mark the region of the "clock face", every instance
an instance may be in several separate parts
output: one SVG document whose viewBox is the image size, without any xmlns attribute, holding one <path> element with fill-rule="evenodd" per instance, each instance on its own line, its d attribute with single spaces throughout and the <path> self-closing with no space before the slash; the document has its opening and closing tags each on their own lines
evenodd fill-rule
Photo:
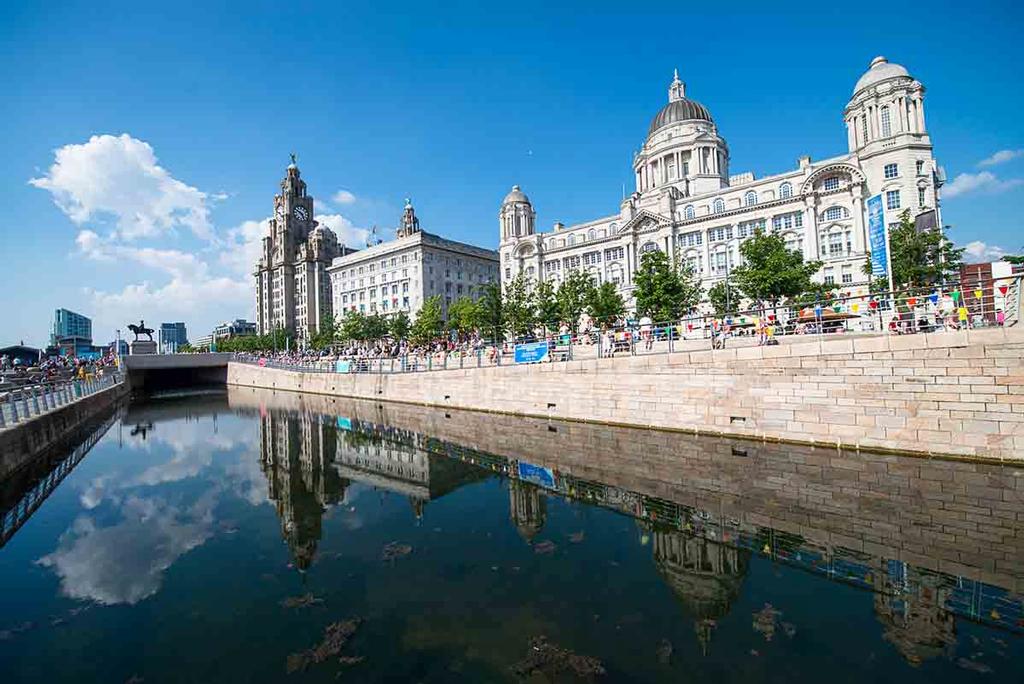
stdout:
<svg viewBox="0 0 1024 684">
<path fill-rule="evenodd" d="M 301 206 L 296 206 L 293 211 L 293 214 L 298 220 L 303 221 L 307 220 L 308 214 L 305 208 Z"/>
</svg>

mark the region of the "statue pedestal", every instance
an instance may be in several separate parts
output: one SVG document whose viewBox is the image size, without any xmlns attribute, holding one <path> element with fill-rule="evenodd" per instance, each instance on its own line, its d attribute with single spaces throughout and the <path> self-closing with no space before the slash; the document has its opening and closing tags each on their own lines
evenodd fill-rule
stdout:
<svg viewBox="0 0 1024 684">
<path fill-rule="evenodd" d="M 155 354 L 157 353 L 157 342 L 150 340 L 135 340 L 129 344 L 130 355 Z"/>
</svg>

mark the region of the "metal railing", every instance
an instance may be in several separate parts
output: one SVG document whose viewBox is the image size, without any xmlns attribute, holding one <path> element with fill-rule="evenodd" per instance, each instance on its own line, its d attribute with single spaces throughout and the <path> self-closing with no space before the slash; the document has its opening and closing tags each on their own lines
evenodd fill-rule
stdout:
<svg viewBox="0 0 1024 684">
<path fill-rule="evenodd" d="M 123 381 L 123 376 L 116 371 L 90 378 L 39 384 L 16 388 L 0 396 L 0 430 L 10 428 L 38 416 L 65 406 L 114 386 Z"/>
<path fill-rule="evenodd" d="M 961 281 L 940 287 L 910 289 L 869 294 L 832 296 L 800 305 L 765 305 L 720 316 L 699 313 L 671 322 L 638 321 L 631 324 L 572 333 L 562 332 L 543 336 L 535 342 L 548 345 L 541 362 L 553 362 L 723 348 L 779 344 L 781 339 L 826 339 L 839 335 L 913 335 L 1020 325 L 1022 274 L 989 283 L 988 289 Z M 514 364 L 514 343 L 471 348 L 380 357 L 345 356 L 328 360 L 283 360 L 236 353 L 232 360 L 266 367 L 305 372 L 389 374 L 489 367 Z"/>
</svg>

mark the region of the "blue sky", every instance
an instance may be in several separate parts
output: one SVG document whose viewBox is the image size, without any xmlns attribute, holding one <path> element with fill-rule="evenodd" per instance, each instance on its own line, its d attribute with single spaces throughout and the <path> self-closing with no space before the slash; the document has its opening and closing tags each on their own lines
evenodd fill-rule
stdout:
<svg viewBox="0 0 1024 684">
<path fill-rule="evenodd" d="M 9 305 L 0 328 L 0 342 L 44 343 L 54 307 L 63 306 L 94 317 L 96 340 L 107 341 L 130 320 L 184 320 L 195 337 L 228 317 L 252 317 L 250 260 L 290 153 L 295 151 L 323 221 L 357 244 L 373 224 L 389 235 L 406 195 L 412 198 L 425 230 L 494 247 L 499 202 L 513 183 L 521 184 L 536 205 L 540 227 L 615 213 L 623 186 L 631 184 L 630 154 L 642 144 L 650 119 L 664 103 L 672 69 L 678 67 L 690 96 L 708 106 L 731 149 L 733 172 L 775 173 L 792 167 L 801 154 L 822 158 L 846 151 L 842 110 L 858 77 L 877 53 L 904 65 L 926 86 L 926 118 L 941 163 L 958 190 L 943 203 L 952 237 L 979 258 L 1024 247 L 1024 171 L 1021 76 L 1024 60 L 1017 46 L 1024 10 L 1013 2 L 943 3 L 892 5 L 852 17 L 850 4 L 733 2 L 727 9 L 702 11 L 680 3 L 582 4 L 521 3 L 390 3 L 252 3 L 146 9 L 139 3 L 19 3 L 5 8 L 0 28 L 4 163 L 0 165 L 0 196 L 7 215 L 0 227 L 0 285 Z"/>
</svg>

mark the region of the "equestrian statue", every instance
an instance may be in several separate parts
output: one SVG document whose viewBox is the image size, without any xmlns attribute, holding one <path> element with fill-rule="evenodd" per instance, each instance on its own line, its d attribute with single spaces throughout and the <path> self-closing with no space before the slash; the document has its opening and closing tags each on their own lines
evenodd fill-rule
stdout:
<svg viewBox="0 0 1024 684">
<path fill-rule="evenodd" d="M 140 325 L 128 324 L 127 328 L 134 333 L 135 337 L 134 341 L 139 341 L 139 335 L 146 335 L 149 339 L 149 341 L 153 341 L 152 333 L 154 332 L 154 329 L 145 327 L 144 320 L 140 320 Z"/>
</svg>

